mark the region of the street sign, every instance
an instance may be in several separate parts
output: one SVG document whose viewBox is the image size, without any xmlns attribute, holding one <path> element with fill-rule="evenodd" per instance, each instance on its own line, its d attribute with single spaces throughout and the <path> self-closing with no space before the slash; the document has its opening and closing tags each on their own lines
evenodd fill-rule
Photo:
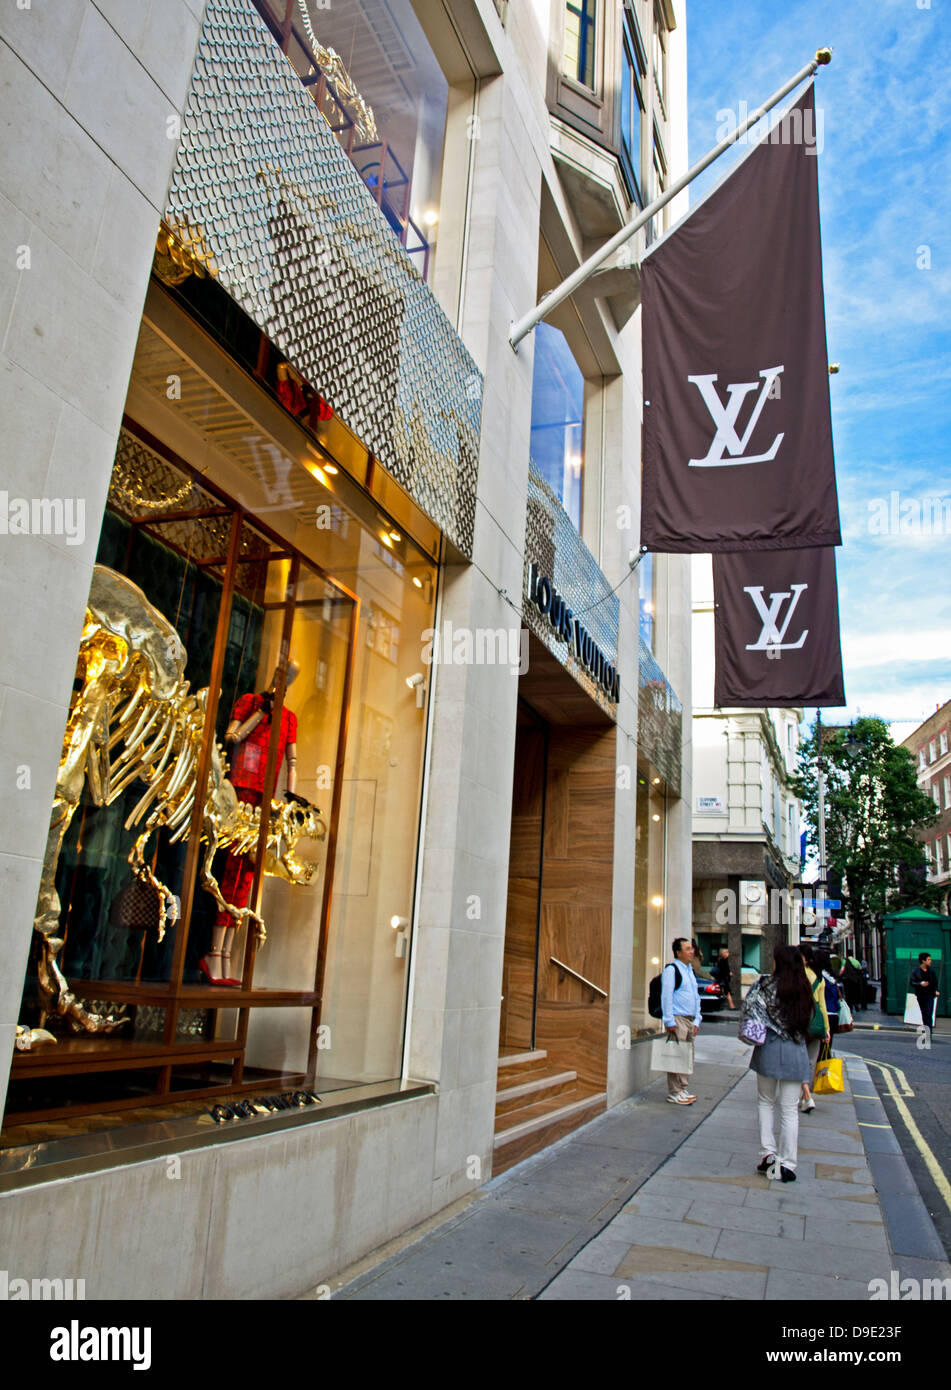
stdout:
<svg viewBox="0 0 951 1390">
<path fill-rule="evenodd" d="M 842 904 L 841 900 L 833 899 L 817 898 L 815 901 L 815 906 L 818 910 L 835 911 L 841 910 Z"/>
</svg>

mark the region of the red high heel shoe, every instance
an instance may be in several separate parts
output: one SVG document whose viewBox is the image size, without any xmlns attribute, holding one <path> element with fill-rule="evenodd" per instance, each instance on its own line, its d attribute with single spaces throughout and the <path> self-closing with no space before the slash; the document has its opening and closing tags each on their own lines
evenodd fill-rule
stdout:
<svg viewBox="0 0 951 1390">
<path fill-rule="evenodd" d="M 241 979 L 230 976 L 222 976 L 221 983 L 231 987 L 241 987 L 242 983 Z M 230 965 L 230 952 L 226 953 L 222 950 L 222 968 L 224 969 L 223 961 L 226 955 Z"/>
<path fill-rule="evenodd" d="M 209 985 L 216 987 L 240 985 L 240 981 L 229 978 L 212 976 L 205 961 L 210 957 L 222 957 L 222 951 L 210 950 L 198 963 L 198 969 L 205 977 Z"/>
</svg>

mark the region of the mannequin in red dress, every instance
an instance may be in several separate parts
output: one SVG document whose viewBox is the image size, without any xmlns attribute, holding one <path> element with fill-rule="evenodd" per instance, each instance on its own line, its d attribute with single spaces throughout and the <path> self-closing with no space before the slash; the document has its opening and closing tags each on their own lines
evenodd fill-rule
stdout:
<svg viewBox="0 0 951 1390">
<path fill-rule="evenodd" d="M 225 736 L 231 755 L 230 779 L 240 800 L 255 806 L 261 806 L 271 729 L 274 694 L 277 674 L 268 689 L 260 694 L 244 694 L 236 703 Z M 232 976 L 231 951 L 235 929 L 235 919 L 224 911 L 220 911 L 213 930 L 211 948 L 199 963 L 199 969 L 210 985 L 237 986 L 242 981 Z M 221 881 L 222 897 L 235 907 L 246 907 L 254 876 L 254 856 L 229 853 Z M 282 710 L 276 762 L 286 762 L 286 791 L 293 794 L 296 789 L 296 755 L 297 717 L 285 704 Z M 286 688 L 291 685 L 300 670 L 292 661 L 287 667 Z"/>
</svg>

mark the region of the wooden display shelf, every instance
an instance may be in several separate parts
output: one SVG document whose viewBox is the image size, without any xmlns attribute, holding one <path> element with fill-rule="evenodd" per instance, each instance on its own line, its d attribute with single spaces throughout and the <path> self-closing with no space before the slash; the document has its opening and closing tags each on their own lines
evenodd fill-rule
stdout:
<svg viewBox="0 0 951 1390">
<path fill-rule="evenodd" d="M 308 991 L 254 987 L 247 989 L 231 987 L 214 987 L 205 983 L 174 986 L 168 982 L 145 982 L 78 979 L 69 981 L 69 989 L 78 996 L 88 999 L 106 999 L 110 1002 L 167 1005 L 174 1003 L 189 1007 L 217 1007 L 230 1008 L 238 1005 L 271 1006 L 297 1006 L 314 1007 L 320 1003 L 320 995 L 312 990 Z"/>
<path fill-rule="evenodd" d="M 137 1042 L 132 1038 L 90 1036 L 60 1039 L 55 1045 L 43 1044 L 28 1052 L 14 1051 L 11 1078 L 150 1068 L 200 1061 L 233 1058 L 243 1053 L 243 1046 L 234 1040 L 206 1041 L 168 1045 L 163 1042 Z"/>
</svg>

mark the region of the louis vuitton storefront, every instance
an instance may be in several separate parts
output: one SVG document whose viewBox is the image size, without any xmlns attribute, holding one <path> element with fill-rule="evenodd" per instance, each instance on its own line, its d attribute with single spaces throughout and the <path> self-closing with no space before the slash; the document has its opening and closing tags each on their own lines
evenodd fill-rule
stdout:
<svg viewBox="0 0 951 1390">
<path fill-rule="evenodd" d="M 81 1226 L 113 1239 L 97 1212 L 137 1208 L 148 1261 L 86 1272 L 88 1297 L 118 1296 L 155 1268 L 159 1297 L 197 1296 L 212 1256 L 204 1246 L 186 1258 L 168 1233 L 220 1225 L 199 1213 L 206 1202 L 245 1213 L 263 1247 L 278 1229 L 285 1242 L 264 1282 L 229 1254 L 220 1263 L 218 1292 L 296 1291 L 427 1214 L 432 1204 L 437 1078 L 407 1061 L 432 714 L 433 668 L 423 657 L 447 561 L 462 567 L 472 555 L 483 378 L 428 287 L 436 232 L 414 243 L 424 223 L 414 199 L 438 201 L 442 135 L 430 115 L 414 151 L 410 116 L 392 114 L 401 134 L 377 153 L 413 180 L 404 235 L 391 225 L 393 182 L 376 198 L 332 114 L 354 113 L 340 73 L 310 94 L 291 53 L 274 43 L 271 10 L 243 0 L 209 0 L 138 330 L 102 509 L 86 519 L 97 535 L 81 633 L 53 662 L 75 672 L 52 803 L 35 920 L 17 922 L 29 942 L 0 1137 L 0 1224 L 11 1264 L 28 1275 L 41 1251 L 49 1180 L 68 1182 Z M 429 1151 L 407 1188 L 390 1157 Z M 173 1192 L 159 1181 L 169 1154 L 186 1180 Z M 443 106 L 432 53 L 421 65 Z M 307 1222 L 286 1192 L 304 1186 Z M 149 1200 L 128 1196 L 145 1181 Z"/>
</svg>

